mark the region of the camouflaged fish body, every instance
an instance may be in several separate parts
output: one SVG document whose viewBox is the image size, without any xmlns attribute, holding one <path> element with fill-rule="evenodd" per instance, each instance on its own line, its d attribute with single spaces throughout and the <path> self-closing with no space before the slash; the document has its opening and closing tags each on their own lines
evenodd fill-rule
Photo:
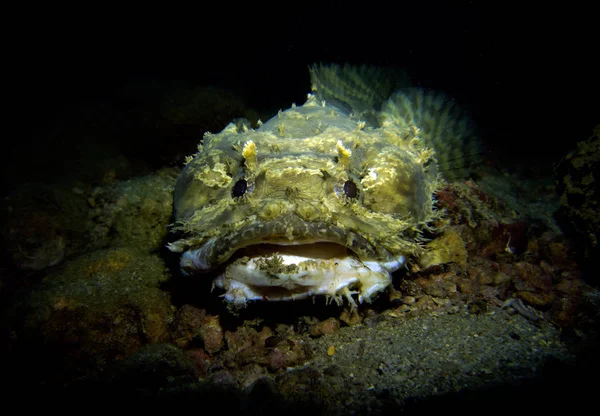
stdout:
<svg viewBox="0 0 600 416">
<path fill-rule="evenodd" d="M 370 301 L 391 283 L 391 273 L 403 266 L 408 258 L 422 250 L 418 233 L 438 216 L 432 195 L 441 183 L 437 167 L 439 157 L 429 144 L 444 138 L 422 138 L 418 114 L 404 109 L 413 104 L 403 95 L 384 100 L 391 93 L 388 86 L 371 91 L 362 85 L 373 78 L 372 70 L 363 68 L 315 65 L 311 70 L 313 90 L 304 105 L 283 111 L 255 130 L 241 123 L 228 125 L 220 134 L 207 134 L 177 181 L 174 199 L 176 229 L 182 231 L 183 238 L 168 245 L 172 251 L 182 252 L 181 269 L 187 275 L 218 270 L 214 284 L 224 290 L 226 301 L 243 304 L 250 300 L 291 300 L 326 294 L 337 301 L 346 297 L 353 305 L 355 293 L 359 302 Z M 455 119 L 448 116 L 444 131 L 452 130 Z M 462 146 L 473 141 L 462 137 L 451 139 Z M 439 111 L 444 112 L 449 105 L 442 100 Z"/>
</svg>

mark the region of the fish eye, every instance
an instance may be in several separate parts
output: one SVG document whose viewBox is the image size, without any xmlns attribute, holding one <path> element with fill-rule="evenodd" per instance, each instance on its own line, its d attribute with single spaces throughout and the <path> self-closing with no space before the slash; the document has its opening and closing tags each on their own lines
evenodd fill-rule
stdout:
<svg viewBox="0 0 600 416">
<path fill-rule="evenodd" d="M 358 195 L 358 189 L 356 184 L 351 180 L 347 180 L 344 184 L 344 187 L 343 187 L 345 195 L 349 198 L 356 198 Z"/>
<path fill-rule="evenodd" d="M 242 196 L 246 193 L 248 186 L 248 182 L 244 179 L 239 179 L 234 185 L 232 189 L 232 196 L 237 198 Z"/>
</svg>

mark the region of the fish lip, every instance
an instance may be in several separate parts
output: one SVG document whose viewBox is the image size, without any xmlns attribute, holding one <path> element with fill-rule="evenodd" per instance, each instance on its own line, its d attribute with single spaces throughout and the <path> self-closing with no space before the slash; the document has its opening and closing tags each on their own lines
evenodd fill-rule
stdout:
<svg viewBox="0 0 600 416">
<path fill-rule="evenodd" d="M 217 268 L 225 263 L 239 250 L 251 246 L 262 244 L 269 244 L 282 246 L 309 245 L 316 243 L 333 243 L 347 248 L 353 255 L 362 260 L 384 265 L 397 263 L 397 258 L 379 244 L 373 244 L 363 236 L 352 230 L 346 230 L 338 226 L 319 222 L 308 222 L 297 217 L 288 217 L 272 221 L 255 223 L 220 237 L 213 237 L 194 249 L 189 249 L 182 254 L 180 265 L 183 274 L 191 274 L 208 272 Z"/>
</svg>

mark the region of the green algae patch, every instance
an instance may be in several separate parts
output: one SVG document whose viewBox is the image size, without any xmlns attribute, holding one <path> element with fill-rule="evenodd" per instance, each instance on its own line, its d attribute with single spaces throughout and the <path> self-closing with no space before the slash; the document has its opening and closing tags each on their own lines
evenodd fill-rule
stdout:
<svg viewBox="0 0 600 416">
<path fill-rule="evenodd" d="M 85 357 L 96 371 L 112 361 L 127 357 L 144 345 L 168 340 L 168 329 L 173 313 L 169 295 L 158 287 L 169 278 L 169 273 L 159 256 L 143 253 L 131 248 L 110 248 L 79 257 L 47 275 L 40 286 L 32 293 L 30 304 L 32 311 L 27 317 L 24 330 L 21 335 L 25 338 L 37 338 L 54 347 L 49 349 L 49 354 L 58 353 L 62 364 L 78 374 L 78 361 Z M 46 357 L 51 360 L 56 357 Z"/>
</svg>

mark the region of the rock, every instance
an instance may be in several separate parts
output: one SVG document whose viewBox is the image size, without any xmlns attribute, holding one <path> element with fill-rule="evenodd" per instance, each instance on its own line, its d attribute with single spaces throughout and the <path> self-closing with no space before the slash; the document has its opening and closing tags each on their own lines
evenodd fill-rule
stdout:
<svg viewBox="0 0 600 416">
<path fill-rule="evenodd" d="M 197 374 L 193 361 L 190 356 L 172 345 L 161 343 L 142 347 L 136 353 L 124 360 L 114 364 L 107 369 L 106 373 L 101 376 L 99 380 L 106 381 L 114 386 L 118 386 L 119 394 L 126 395 L 125 391 L 132 395 L 142 393 L 155 395 L 162 390 L 167 389 L 171 386 L 178 386 L 197 381 Z"/>
<path fill-rule="evenodd" d="M 318 337 L 336 332 L 340 327 L 340 321 L 337 319 L 332 317 L 313 325 L 310 331 L 311 337 Z"/>
<path fill-rule="evenodd" d="M 597 282 L 597 273 L 592 272 L 600 251 L 600 217 L 598 213 L 600 209 L 600 194 L 598 184 L 600 180 L 600 125 L 594 128 L 594 136 L 577 144 L 576 148 L 564 157 L 557 165 L 555 171 L 555 179 L 556 191 L 560 198 L 561 207 L 559 214 L 563 228 L 573 239 L 577 246 L 580 260 L 585 261 L 591 268 L 588 276 Z"/>
<path fill-rule="evenodd" d="M 552 290 L 552 277 L 544 272 L 541 267 L 525 262 L 519 262 L 514 265 L 518 277 L 514 279 L 513 282 L 517 290 L 523 290 L 532 292 L 536 291 L 548 293 Z"/>
<path fill-rule="evenodd" d="M 224 336 L 222 326 L 221 328 L 219 317 L 215 315 L 208 315 L 205 310 L 196 308 L 190 305 L 183 305 L 178 312 L 175 320 L 175 324 L 172 333 L 173 341 L 181 348 L 186 348 L 191 344 L 201 345 L 207 353 L 213 354 L 220 350 L 224 344 Z"/>
<path fill-rule="evenodd" d="M 462 239 L 459 232 L 454 228 L 447 228 L 441 236 L 435 239 L 426 245 L 427 250 L 423 255 L 419 257 L 419 264 L 421 268 L 426 269 L 432 266 L 437 265 L 451 263 L 456 263 L 460 265 L 466 265 L 468 255 L 465 244 Z"/>
<path fill-rule="evenodd" d="M 47 347 L 39 358 L 57 367 L 48 370 L 48 376 L 71 376 L 84 368 L 100 370 L 113 361 L 128 357 L 144 345 L 166 341 L 170 338 L 168 331 L 173 315 L 169 295 L 159 289 L 159 285 L 168 279 L 168 271 L 159 256 L 146 254 L 129 248 L 101 250 L 72 260 L 59 270 L 54 271 L 46 276 L 40 288 L 34 291 L 29 302 L 32 311 L 27 315 L 25 328 L 18 333 L 22 341 L 38 339 L 45 343 Z M 52 354 L 58 354 L 59 360 Z"/>
<path fill-rule="evenodd" d="M 212 315 L 208 315 L 204 317 L 199 329 L 201 335 L 205 350 L 209 353 L 213 354 L 222 348 L 224 344 L 223 330 L 220 324 L 219 317 Z"/>
<path fill-rule="evenodd" d="M 200 378 L 204 378 L 208 376 L 210 367 L 213 361 L 212 357 L 208 354 L 202 349 L 193 349 L 185 351 L 186 356 L 193 362 L 194 367 L 196 376 Z"/>
<path fill-rule="evenodd" d="M 1 243 L 4 253 L 15 266 L 23 270 L 39 271 L 61 263 L 65 258 L 105 246 L 108 229 L 93 220 L 93 211 L 87 203 L 86 196 L 73 191 L 70 185 L 57 185 L 52 187 L 36 184 L 22 186 L 3 200 L 0 207 L 1 214 L 0 233 L 2 237 Z"/>
<path fill-rule="evenodd" d="M 172 337 L 175 344 L 179 347 L 185 349 L 195 337 L 199 335 L 199 330 L 206 315 L 206 311 L 202 309 L 196 308 L 190 305 L 183 305 L 177 312 L 172 332 Z"/>
<path fill-rule="evenodd" d="M 105 224 L 110 230 L 110 239 L 108 243 L 113 246 L 129 246 L 148 251 L 155 251 L 163 248 L 168 234 L 168 225 L 171 220 L 172 210 L 172 195 L 175 178 L 173 170 L 163 169 L 154 174 L 135 178 L 130 180 L 120 182 L 112 186 L 98 190 L 95 198 L 99 213 L 99 220 Z"/>
<path fill-rule="evenodd" d="M 355 325 L 360 323 L 362 319 L 359 313 L 357 308 L 353 308 L 349 310 L 344 309 L 340 315 L 339 319 L 347 325 L 350 326 Z"/>
<path fill-rule="evenodd" d="M 528 304 L 537 308 L 544 307 L 551 305 L 554 299 L 554 293 L 538 293 L 523 291 L 518 291 L 517 296 Z"/>
</svg>

